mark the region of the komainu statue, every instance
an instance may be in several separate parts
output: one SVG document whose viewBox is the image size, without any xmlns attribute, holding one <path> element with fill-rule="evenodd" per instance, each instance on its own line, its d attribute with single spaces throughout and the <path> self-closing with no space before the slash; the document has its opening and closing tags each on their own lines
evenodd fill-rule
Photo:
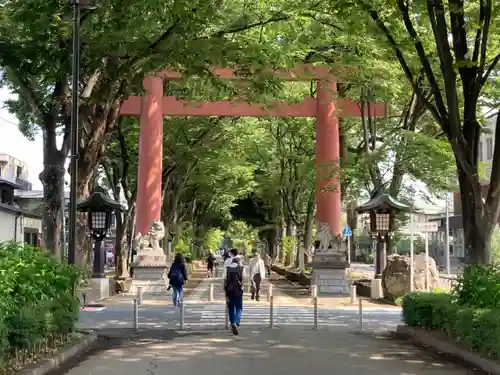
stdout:
<svg viewBox="0 0 500 375">
<path fill-rule="evenodd" d="M 151 228 L 147 234 L 143 235 L 139 232 L 134 239 L 134 246 L 137 252 L 133 262 L 137 266 L 147 266 L 162 265 L 166 263 L 166 257 L 163 250 L 160 246 L 159 241 L 163 239 L 165 235 L 165 231 L 164 224 L 160 221 L 156 221 L 152 223 Z"/>
<path fill-rule="evenodd" d="M 334 235 L 331 230 L 329 223 L 325 222 L 319 222 L 317 228 L 317 232 L 316 236 L 320 246 L 316 249 L 316 253 L 327 252 L 335 254 L 338 261 L 345 261 L 345 252 L 346 250 L 340 234 Z"/>
<path fill-rule="evenodd" d="M 138 250 L 143 250 L 149 248 L 155 249 L 156 250 L 161 248 L 158 242 L 164 238 L 165 234 L 164 224 L 160 221 L 156 221 L 152 223 L 151 228 L 147 234 L 143 236 L 141 233 L 138 233 L 135 238 L 135 242 Z"/>
</svg>

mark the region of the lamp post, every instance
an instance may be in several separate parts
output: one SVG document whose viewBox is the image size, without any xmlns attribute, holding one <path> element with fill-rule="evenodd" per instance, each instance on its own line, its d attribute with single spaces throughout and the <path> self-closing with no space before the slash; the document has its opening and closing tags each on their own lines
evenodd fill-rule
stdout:
<svg viewBox="0 0 500 375">
<path fill-rule="evenodd" d="M 105 259 L 102 247 L 102 242 L 106 236 L 112 222 L 112 214 L 115 213 L 119 214 L 123 209 L 121 205 L 101 192 L 94 192 L 88 199 L 82 202 L 77 205 L 79 211 L 88 213 L 88 224 L 92 238 L 95 240 L 92 274 L 92 278 L 104 278 L 104 267 Z"/>
<path fill-rule="evenodd" d="M 370 231 L 372 239 L 376 240 L 376 258 L 375 279 L 379 279 L 382 277 L 382 273 L 386 266 L 386 246 L 388 237 L 391 235 L 390 230 L 390 216 L 399 212 L 410 212 L 411 208 L 407 205 L 401 202 L 397 201 L 394 197 L 379 190 L 375 190 L 372 195 L 370 200 L 355 209 L 360 214 L 367 214 L 369 217 Z"/>
<path fill-rule="evenodd" d="M 78 134 L 79 112 L 79 75 L 80 53 L 80 23 L 81 19 L 80 14 L 81 8 L 94 8 L 94 0 L 69 0 L 69 4 L 72 8 L 73 18 L 72 53 L 72 85 L 71 89 L 72 101 L 70 136 L 70 183 L 69 216 L 68 245 L 68 264 L 75 264 L 76 248 L 77 190 L 78 154 L 79 138 Z"/>
</svg>

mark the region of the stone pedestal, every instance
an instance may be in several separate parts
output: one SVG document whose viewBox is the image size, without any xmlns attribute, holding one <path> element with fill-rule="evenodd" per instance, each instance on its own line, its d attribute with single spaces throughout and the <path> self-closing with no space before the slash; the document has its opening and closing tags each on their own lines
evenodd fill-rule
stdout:
<svg viewBox="0 0 500 375">
<path fill-rule="evenodd" d="M 312 278 L 312 283 L 317 286 L 318 294 L 337 296 L 348 296 L 350 291 L 348 280 L 347 269 L 349 268 L 349 264 L 341 257 L 338 254 L 329 252 L 317 252 L 314 257 L 312 264 L 313 271 Z"/>
<path fill-rule="evenodd" d="M 372 279 L 371 282 L 371 293 L 370 298 L 375 299 L 380 299 L 384 298 L 383 288 L 382 283 L 382 279 Z"/>
<path fill-rule="evenodd" d="M 92 292 L 92 299 L 87 302 L 92 302 L 100 300 L 105 298 L 109 298 L 110 296 L 110 280 L 107 278 L 92 278 L 90 281 L 90 285 Z"/>
<path fill-rule="evenodd" d="M 166 276 L 167 266 L 166 264 L 162 266 L 158 265 L 152 266 L 137 266 L 133 267 L 133 279 L 136 280 L 148 281 L 161 280 Z"/>
</svg>

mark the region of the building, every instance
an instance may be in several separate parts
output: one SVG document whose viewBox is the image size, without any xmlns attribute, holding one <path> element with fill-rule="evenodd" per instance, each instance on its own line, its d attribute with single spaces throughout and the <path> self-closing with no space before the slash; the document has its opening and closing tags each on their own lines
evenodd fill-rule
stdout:
<svg viewBox="0 0 500 375">
<path fill-rule="evenodd" d="M 37 246 L 41 245 L 41 215 L 31 210 L 23 208 L 16 202 L 16 192 L 31 190 L 32 185 L 28 180 L 28 169 L 26 163 L 4 153 L 0 153 L 0 241 L 10 241 L 12 240 Z"/>
</svg>

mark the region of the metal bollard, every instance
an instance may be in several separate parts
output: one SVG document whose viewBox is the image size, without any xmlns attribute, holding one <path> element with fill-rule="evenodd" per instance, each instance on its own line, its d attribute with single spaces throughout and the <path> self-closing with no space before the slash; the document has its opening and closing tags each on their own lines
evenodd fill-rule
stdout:
<svg viewBox="0 0 500 375">
<path fill-rule="evenodd" d="M 270 305 L 269 306 L 270 322 L 269 327 L 272 328 L 274 327 L 274 309 L 273 290 L 273 286 L 271 283 L 269 286 L 268 297 Z"/>
<path fill-rule="evenodd" d="M 137 287 L 137 291 L 138 305 L 142 305 L 143 303 L 143 291 L 142 287 Z"/>
<path fill-rule="evenodd" d="M 209 302 L 212 302 L 214 299 L 214 286 L 212 282 L 210 282 L 209 289 Z"/>
<path fill-rule="evenodd" d="M 357 293 L 357 289 L 356 285 L 352 284 L 350 290 L 350 302 L 351 304 L 355 304 L 356 303 Z"/>
<path fill-rule="evenodd" d="M 185 322 L 184 323 L 185 317 L 185 307 L 183 299 L 182 299 L 180 303 L 180 330 L 184 330 L 184 326 Z"/>
<path fill-rule="evenodd" d="M 83 293 L 81 294 L 82 298 L 82 305 L 84 308 L 87 304 L 87 294 L 85 293 Z"/>
<path fill-rule="evenodd" d="M 363 298 L 361 297 L 357 300 L 359 300 L 359 325 L 360 331 L 363 331 L 364 329 L 363 312 L 363 302 L 362 304 Z"/>
<path fill-rule="evenodd" d="M 138 304 L 139 306 L 138 299 L 136 298 L 134 298 L 133 302 L 133 306 L 134 324 L 134 329 L 137 330 L 139 329 L 139 320 L 138 322 L 139 315 Z"/>
<path fill-rule="evenodd" d="M 313 329 L 316 330 L 318 329 L 318 304 L 317 287 L 316 285 L 312 285 L 311 289 L 311 293 L 313 298 L 313 315 L 314 313 L 313 319 L 314 317 Z"/>
</svg>

